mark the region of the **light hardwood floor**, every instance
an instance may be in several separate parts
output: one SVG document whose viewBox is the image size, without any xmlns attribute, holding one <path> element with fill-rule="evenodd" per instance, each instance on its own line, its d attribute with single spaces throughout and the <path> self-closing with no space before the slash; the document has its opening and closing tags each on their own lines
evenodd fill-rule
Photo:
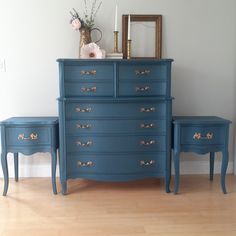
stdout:
<svg viewBox="0 0 236 236">
<path fill-rule="evenodd" d="M 167 194 L 164 191 L 163 181 L 154 179 L 123 183 L 105 183 L 83 180 L 77 180 L 69 181 L 69 193 L 67 196 L 57 195 L 53 195 L 49 178 L 25 178 L 16 183 L 11 178 L 7 197 L 0 196 L 0 236 L 35 236 L 39 235 L 82 236 L 154 236 L 161 235 L 173 236 L 171 235 L 192 236 L 212 235 L 236 236 L 236 177 L 232 175 L 227 175 L 227 182 L 228 195 L 221 194 L 219 175 L 216 175 L 213 184 L 208 180 L 208 176 L 204 175 L 189 175 L 181 177 L 180 187 L 181 193 L 177 195 Z M 0 183 L 1 192 L 3 187 L 3 181 L 1 178 Z"/>
</svg>

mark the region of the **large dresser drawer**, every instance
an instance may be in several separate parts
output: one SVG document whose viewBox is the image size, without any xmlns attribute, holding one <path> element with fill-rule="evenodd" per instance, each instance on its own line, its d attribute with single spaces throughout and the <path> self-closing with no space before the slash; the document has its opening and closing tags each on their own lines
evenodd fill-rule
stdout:
<svg viewBox="0 0 236 236">
<path fill-rule="evenodd" d="M 65 81 L 72 80 L 72 81 L 85 80 L 85 81 L 92 80 L 108 80 L 112 81 L 114 76 L 114 68 L 112 64 L 106 63 L 108 64 L 102 63 L 100 64 L 91 62 L 87 62 L 83 65 L 75 65 L 65 66 L 64 71 L 64 75 Z"/>
<path fill-rule="evenodd" d="M 99 174 L 127 174 L 142 173 L 153 172 L 158 173 L 158 175 L 164 174 L 165 152 L 160 154 L 152 155 L 144 155 L 146 156 L 138 155 L 128 155 L 130 156 L 124 155 L 121 156 L 117 155 L 113 156 L 87 155 L 68 155 L 67 160 L 67 169 L 70 176 L 78 175 L 78 173 Z"/>
<path fill-rule="evenodd" d="M 114 92 L 114 87 L 112 82 L 105 82 L 101 83 L 97 82 L 93 83 L 86 83 L 70 82 L 66 82 L 65 85 L 65 96 L 87 96 L 85 97 L 92 96 L 113 96 Z"/>
<path fill-rule="evenodd" d="M 158 96 L 165 95 L 166 93 L 166 82 L 164 81 L 160 81 L 158 82 L 145 82 L 141 83 L 125 82 L 121 82 L 119 88 L 119 95 L 122 96 Z"/>
<path fill-rule="evenodd" d="M 92 135 L 94 136 L 67 136 L 66 142 L 67 148 L 67 152 L 94 152 L 111 153 L 118 152 L 116 153 L 123 152 L 139 152 L 160 151 L 166 151 L 166 141 L 165 143 L 166 137 L 164 136 L 150 136 L 146 135 L 138 136 L 130 136 L 126 135 L 122 136 L 98 136 Z"/>
<path fill-rule="evenodd" d="M 81 134 L 93 134 L 91 133 L 101 134 L 106 133 L 104 134 L 115 133 L 122 133 L 127 134 L 134 133 L 157 134 L 162 134 L 166 132 L 166 121 L 164 120 L 152 120 L 148 119 L 136 120 L 85 120 L 77 119 L 79 120 L 74 120 L 66 121 L 66 134 L 76 135 Z"/>
<path fill-rule="evenodd" d="M 127 103 L 83 103 L 71 102 L 66 104 L 65 111 L 66 118 L 84 118 L 88 119 L 91 117 L 114 117 L 118 118 L 120 117 L 125 118 L 129 118 L 129 119 L 133 118 L 135 119 L 145 117 L 151 117 L 149 118 L 156 117 L 161 118 L 166 116 L 166 101 L 155 102 L 155 103 L 151 102 Z"/>
</svg>

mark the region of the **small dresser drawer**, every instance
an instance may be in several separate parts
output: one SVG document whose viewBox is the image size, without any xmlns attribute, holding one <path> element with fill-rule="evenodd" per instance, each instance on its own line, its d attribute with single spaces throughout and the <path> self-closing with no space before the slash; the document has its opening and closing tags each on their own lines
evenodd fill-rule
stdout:
<svg viewBox="0 0 236 236">
<path fill-rule="evenodd" d="M 181 128 L 181 144 L 191 144 L 195 145 L 212 144 L 218 145 L 222 144 L 223 146 L 225 138 L 221 139 L 226 135 L 225 131 L 225 128 L 222 126 L 215 127 L 213 126 L 185 126 Z"/>
<path fill-rule="evenodd" d="M 71 102 L 67 104 L 65 108 L 66 114 L 66 119 L 75 118 L 73 119 L 80 118 L 84 118 L 88 119 L 91 117 L 96 117 L 100 118 L 104 117 L 115 117 L 119 118 L 119 117 L 132 119 L 133 118 L 135 119 L 145 117 L 155 117 L 162 118 L 166 116 L 166 101 L 161 102 L 151 103 L 146 102 L 140 103 L 77 103 Z"/>
<path fill-rule="evenodd" d="M 91 133 L 101 134 L 106 133 L 104 134 L 115 133 L 122 133 L 127 134 L 134 133 L 157 134 L 164 134 L 166 131 L 166 121 L 164 120 L 148 120 L 150 119 L 144 120 L 89 120 L 81 120 L 77 119 L 79 120 L 74 120 L 66 121 L 66 134 L 76 135 L 81 134 L 93 134 Z"/>
<path fill-rule="evenodd" d="M 64 71 L 65 81 L 69 81 L 70 80 L 74 81 L 83 80 L 87 81 L 90 80 L 113 80 L 114 74 L 114 69 L 112 64 L 108 64 L 102 63 L 100 64 L 98 63 L 97 62 L 95 66 L 94 63 L 90 62 L 86 62 L 85 65 L 81 65 L 65 66 Z"/>
<path fill-rule="evenodd" d="M 65 96 L 87 96 L 85 97 L 94 96 L 113 96 L 114 92 L 114 88 L 113 83 L 109 82 L 99 83 L 98 82 L 94 83 L 84 83 L 70 82 L 66 82 L 65 85 Z"/>
<path fill-rule="evenodd" d="M 68 152 L 94 152 L 113 153 L 118 152 L 116 153 L 125 152 L 138 152 L 161 151 L 165 151 L 166 147 L 165 136 L 150 136 L 146 135 L 140 136 L 98 136 L 92 135 L 94 136 L 67 136 L 66 143 Z"/>
<path fill-rule="evenodd" d="M 43 145 L 50 144 L 50 130 L 49 128 L 41 127 L 22 127 L 12 128 L 8 127 L 10 128 L 6 128 L 6 140 L 8 145 L 11 146 L 19 146 L 38 145 Z"/>
<path fill-rule="evenodd" d="M 165 95 L 166 93 L 166 83 L 165 81 L 162 81 L 153 83 L 152 82 L 148 83 L 149 82 L 143 83 L 139 83 L 125 82 L 121 82 L 120 84 L 119 91 L 119 95 L 122 96 L 156 96 Z"/>
<path fill-rule="evenodd" d="M 143 155 L 130 155 L 128 156 L 124 155 L 120 156 L 118 155 L 114 156 L 88 155 L 68 155 L 67 162 L 67 169 L 70 176 L 78 175 L 78 173 L 99 174 L 130 174 L 139 173 L 154 172 L 159 174 L 157 175 L 162 175 L 164 172 L 165 153 L 162 154 L 150 155 L 141 156 Z"/>
<path fill-rule="evenodd" d="M 122 80 L 138 80 L 142 81 L 149 80 L 166 80 L 168 76 L 167 75 L 167 66 L 165 65 L 155 65 L 145 64 L 141 64 L 139 65 L 120 65 L 119 68 L 119 78 Z"/>
</svg>

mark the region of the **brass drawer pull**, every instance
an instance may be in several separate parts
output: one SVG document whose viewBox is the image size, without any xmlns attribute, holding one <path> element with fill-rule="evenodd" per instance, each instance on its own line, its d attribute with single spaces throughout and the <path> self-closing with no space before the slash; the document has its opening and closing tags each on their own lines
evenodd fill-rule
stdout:
<svg viewBox="0 0 236 236">
<path fill-rule="evenodd" d="M 138 75 L 148 75 L 150 72 L 151 71 L 146 69 L 144 70 L 135 70 L 135 74 Z"/>
<path fill-rule="evenodd" d="M 197 133 L 197 132 L 193 135 L 193 139 L 197 140 L 204 139 L 211 140 L 213 137 L 213 133 L 208 132 L 206 135 L 207 136 L 202 136 L 202 134 L 201 133 Z"/>
<path fill-rule="evenodd" d="M 76 123 L 76 127 L 80 129 L 88 129 L 92 127 L 92 125 L 91 124 L 87 124 L 83 125 L 78 123 L 77 125 Z"/>
<path fill-rule="evenodd" d="M 78 161 L 77 163 L 79 167 L 89 167 L 93 166 L 93 162 L 91 161 L 84 162 Z"/>
<path fill-rule="evenodd" d="M 155 144 L 156 143 L 155 140 L 145 141 L 146 140 L 141 140 L 140 143 L 140 145 L 145 146 L 150 146 Z"/>
<path fill-rule="evenodd" d="M 146 124 L 142 123 L 140 124 L 140 128 L 151 129 L 149 128 L 154 128 L 155 126 L 155 124 L 153 123 Z"/>
<path fill-rule="evenodd" d="M 95 87 L 88 88 L 84 87 L 82 87 L 81 90 L 83 92 L 96 92 L 97 88 Z"/>
<path fill-rule="evenodd" d="M 140 163 L 141 166 L 151 166 L 155 164 L 155 160 L 150 160 L 144 161 L 146 160 L 141 160 Z"/>
<path fill-rule="evenodd" d="M 38 134 L 36 133 L 32 133 L 28 136 L 30 137 L 25 137 L 25 134 L 19 134 L 18 136 L 18 140 L 37 140 L 38 138 Z"/>
<path fill-rule="evenodd" d="M 155 107 L 147 108 L 142 107 L 141 109 L 140 107 L 140 112 L 150 113 L 151 112 L 155 112 Z"/>
<path fill-rule="evenodd" d="M 96 70 L 91 70 L 89 71 L 84 70 L 80 71 L 80 74 L 83 75 L 96 75 Z"/>
<path fill-rule="evenodd" d="M 76 112 L 87 113 L 87 112 L 91 112 L 93 110 L 90 108 L 85 108 L 83 109 L 79 107 L 77 107 L 76 110 Z"/>
<path fill-rule="evenodd" d="M 144 86 L 146 87 L 136 87 L 136 92 L 145 92 L 150 90 L 150 87 L 148 86 Z"/>
<path fill-rule="evenodd" d="M 94 143 L 90 140 L 84 143 L 80 141 L 77 141 L 77 145 L 81 146 L 82 147 L 88 147 L 92 145 Z"/>
</svg>

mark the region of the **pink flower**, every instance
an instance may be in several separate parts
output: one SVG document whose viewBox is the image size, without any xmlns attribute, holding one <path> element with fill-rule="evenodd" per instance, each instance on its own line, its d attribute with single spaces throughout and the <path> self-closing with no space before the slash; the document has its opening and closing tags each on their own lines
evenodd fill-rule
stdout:
<svg viewBox="0 0 236 236">
<path fill-rule="evenodd" d="M 80 54 L 80 58 L 87 59 L 99 59 L 103 58 L 103 54 L 102 51 L 98 45 L 94 43 L 88 43 L 90 44 L 83 45 L 81 48 Z"/>
<path fill-rule="evenodd" d="M 80 20 L 76 18 L 77 19 L 72 20 L 71 24 L 73 29 L 77 31 L 78 30 L 81 28 L 81 24 Z"/>
</svg>

